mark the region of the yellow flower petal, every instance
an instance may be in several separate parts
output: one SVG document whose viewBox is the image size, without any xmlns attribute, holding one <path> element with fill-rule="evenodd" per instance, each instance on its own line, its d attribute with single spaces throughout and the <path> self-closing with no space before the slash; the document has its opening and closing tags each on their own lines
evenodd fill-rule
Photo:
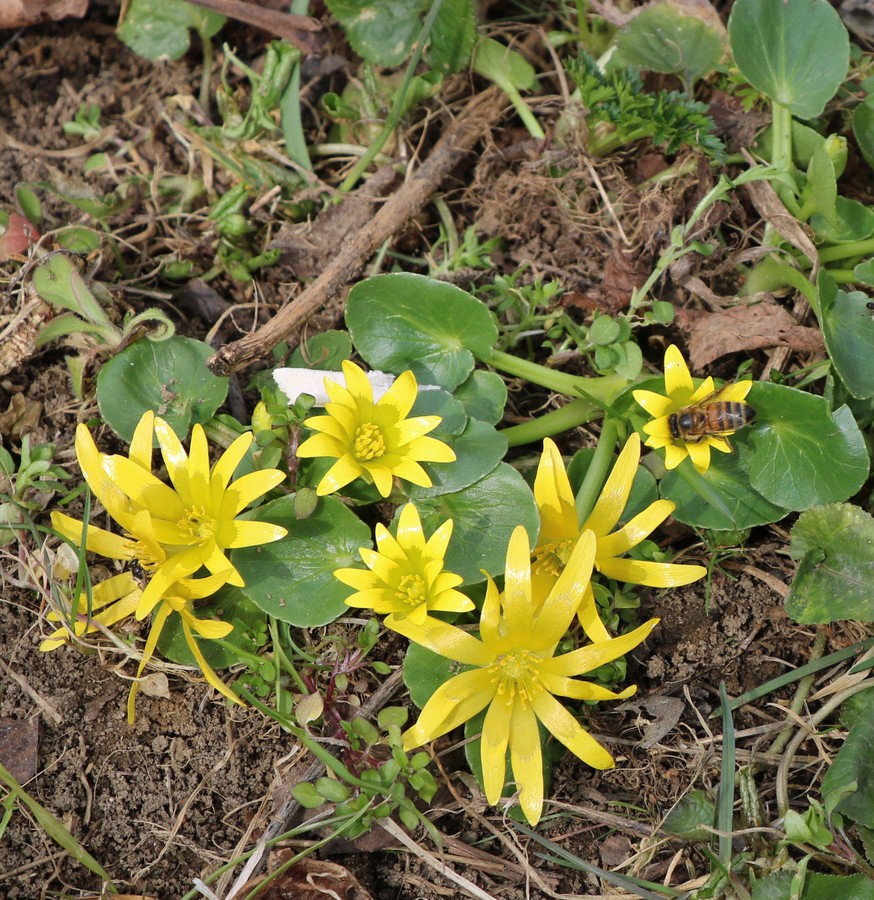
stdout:
<svg viewBox="0 0 874 900">
<path fill-rule="evenodd" d="M 136 694 L 139 688 L 139 680 L 145 667 L 153 655 L 159 637 L 165 623 L 172 610 L 169 605 L 163 604 L 155 615 L 137 671 L 136 675 L 129 692 L 127 706 L 127 718 L 130 725 L 135 724 L 135 702 Z"/>
<path fill-rule="evenodd" d="M 496 697 L 490 704 L 484 720 L 480 748 L 483 777 L 483 788 L 487 801 L 494 806 L 499 800 L 505 784 L 506 768 L 506 752 L 510 740 L 512 716 L 514 705 L 511 699 L 504 697 Z"/>
<path fill-rule="evenodd" d="M 587 530 L 581 534 L 576 542 L 567 565 L 559 577 L 553 589 L 529 622 L 528 628 L 533 631 L 528 640 L 528 644 L 533 650 L 554 646 L 568 629 L 578 609 L 590 580 L 597 544 L 594 533 Z M 596 634 L 600 637 L 606 636 L 602 625 Z"/>
<path fill-rule="evenodd" d="M 364 471 L 360 464 L 349 453 L 340 458 L 322 478 L 317 487 L 317 496 L 325 496 L 335 492 L 361 476 Z"/>
<path fill-rule="evenodd" d="M 543 451 L 534 481 L 534 495 L 541 521 L 539 543 L 576 538 L 580 530 L 574 496 L 564 464 L 557 447 L 553 441 L 548 438 L 543 441 Z"/>
<path fill-rule="evenodd" d="M 599 539 L 598 544 L 598 558 L 621 556 L 645 539 L 673 512 L 675 505 L 672 501 L 659 500 L 654 502 L 642 512 L 629 521 L 621 530 Z"/>
<path fill-rule="evenodd" d="M 454 676 L 438 688 L 425 705 L 416 723 L 403 734 L 404 748 L 408 750 L 434 740 L 478 714 L 491 702 L 495 692 L 495 687 L 488 669 L 473 669 Z"/>
<path fill-rule="evenodd" d="M 688 405 L 694 405 L 704 400 L 714 393 L 714 382 L 712 377 L 708 376 L 702 382 L 694 392 L 688 401 Z"/>
<path fill-rule="evenodd" d="M 609 533 L 617 523 L 627 503 L 640 458 L 640 438 L 636 433 L 632 433 L 619 455 L 583 529 L 591 529 L 599 539 Z"/>
<path fill-rule="evenodd" d="M 677 587 L 692 583 L 706 576 L 707 570 L 704 566 L 664 563 L 627 559 L 613 559 L 605 561 L 601 568 L 602 574 L 615 580 L 659 588 Z"/>
<path fill-rule="evenodd" d="M 588 645 L 558 657 L 554 657 L 543 661 L 541 665 L 544 670 L 557 675 L 574 676 L 593 671 L 599 667 L 625 655 L 646 639 L 659 620 L 652 619 L 632 631 L 606 641 Z"/>
<path fill-rule="evenodd" d="M 206 679 L 213 687 L 230 700 L 240 705 L 244 705 L 242 700 L 229 688 L 220 679 L 209 665 L 189 627 L 188 622 L 184 616 L 182 624 L 186 642 Z"/>
<path fill-rule="evenodd" d="M 639 389 L 632 392 L 635 400 L 642 408 L 652 416 L 656 418 L 665 416 L 672 404 L 671 398 L 651 391 Z"/>
<path fill-rule="evenodd" d="M 615 764 L 612 755 L 583 729 L 577 720 L 550 694 L 545 691 L 536 692 L 532 700 L 534 712 L 550 733 L 579 758 L 593 768 L 601 770 L 612 768 Z"/>
<path fill-rule="evenodd" d="M 665 466 L 669 471 L 680 465 L 689 454 L 688 448 L 693 445 L 681 444 L 674 444 L 672 443 L 665 446 L 666 453 Z"/>
<path fill-rule="evenodd" d="M 151 471 L 153 451 L 154 421 L 155 415 L 151 410 L 147 410 L 140 419 L 133 436 L 129 452 L 129 458 L 147 471 Z"/>
<path fill-rule="evenodd" d="M 536 826 L 542 813 L 544 793 L 542 752 L 536 713 L 530 705 L 517 702 L 513 707 L 510 742 L 510 757 L 514 780 L 519 790 L 519 801 L 523 812 L 530 823 Z M 536 690 L 531 702 L 544 692 Z"/>
<path fill-rule="evenodd" d="M 676 394 L 688 392 L 687 396 L 692 394 L 693 386 L 691 375 L 681 352 L 677 346 L 672 344 L 667 348 L 664 359 L 665 388 L 668 395 L 672 397 Z"/>
<path fill-rule="evenodd" d="M 704 474 L 710 466 L 710 447 L 708 443 L 704 442 L 698 443 L 690 442 L 685 444 L 686 450 L 696 469 L 700 474 Z"/>
<path fill-rule="evenodd" d="M 508 631 L 515 635 L 530 633 L 532 604 L 530 546 L 527 533 L 524 527 L 520 525 L 515 528 L 511 535 L 507 551 L 504 576 L 505 584 L 503 600 L 503 612 Z M 573 613 L 567 619 L 569 623 Z"/>
<path fill-rule="evenodd" d="M 481 641 L 461 629 L 429 616 L 423 625 L 415 625 L 407 619 L 392 622 L 391 627 L 398 633 L 440 655 L 464 664 L 484 666 L 493 662 L 493 656 Z"/>
<path fill-rule="evenodd" d="M 724 453 L 732 453 L 732 448 L 728 440 L 722 437 L 712 436 L 708 436 L 705 442 L 712 448 Z"/>
</svg>

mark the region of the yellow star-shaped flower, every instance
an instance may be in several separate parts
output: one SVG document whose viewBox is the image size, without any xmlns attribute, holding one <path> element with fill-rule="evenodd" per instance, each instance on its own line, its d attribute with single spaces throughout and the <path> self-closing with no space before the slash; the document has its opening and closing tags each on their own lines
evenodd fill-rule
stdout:
<svg viewBox="0 0 874 900">
<path fill-rule="evenodd" d="M 624 655 L 644 640 L 659 620 L 653 619 L 628 634 L 594 643 L 558 656 L 554 653 L 572 620 L 587 587 L 595 556 L 595 538 L 591 532 L 584 532 L 575 545 L 566 566 L 551 592 L 538 604 L 532 595 L 530 549 L 526 530 L 521 525 L 514 530 L 507 550 L 504 593 L 489 579 L 480 622 L 480 637 L 429 616 L 420 626 L 408 618 L 394 622 L 392 628 L 435 653 L 470 667 L 441 685 L 424 706 L 416 724 L 404 733 L 404 747 L 408 750 L 435 739 L 487 709 L 482 732 L 481 749 L 485 794 L 489 803 L 498 803 L 505 781 L 505 760 L 508 751 L 523 813 L 533 825 L 541 819 L 544 796 L 542 753 L 538 721 L 557 739 L 591 767 L 601 769 L 613 767 L 614 759 L 555 697 L 592 701 L 627 698 L 637 690 L 632 686 L 618 693 L 576 678 Z"/>
<path fill-rule="evenodd" d="M 665 448 L 665 467 L 670 470 L 676 468 L 688 455 L 698 473 L 703 474 L 709 469 L 711 448 L 727 454 L 732 449 L 727 437 L 735 432 L 736 428 L 721 428 L 692 437 L 684 436 L 677 424 L 677 417 L 706 400 L 708 403 L 729 402 L 742 404 L 745 414 L 752 418 L 752 410 L 743 403 L 753 385 L 751 381 L 728 383 L 715 392 L 713 378 L 708 376 L 696 389 L 687 365 L 679 349 L 673 344 L 666 349 L 664 361 L 665 383 L 665 395 L 642 389 L 633 391 L 634 400 L 654 418 L 642 428 L 648 437 L 645 445 L 656 449 Z"/>
<path fill-rule="evenodd" d="M 378 402 L 373 402 L 373 388 L 362 369 L 347 360 L 342 365 L 346 388 L 326 377 L 324 384 L 330 399 L 325 408 L 327 415 L 311 417 L 304 422 L 305 426 L 319 433 L 305 440 L 296 451 L 299 458 L 325 457 L 338 459 L 317 485 L 317 493 L 322 496 L 336 492 L 359 477 L 374 484 L 382 497 L 389 497 L 394 476 L 420 486 L 431 487 L 432 481 L 419 462 L 451 462 L 457 459 L 452 449 L 439 440 L 424 436 L 439 424 L 441 417 L 432 415 L 406 418 L 417 397 L 417 385 L 413 372 L 407 371 L 399 376 Z"/>
<path fill-rule="evenodd" d="M 142 618 L 154 608 L 169 585 L 193 574 L 203 567 L 214 573 L 229 571 L 228 584 L 243 586 L 243 580 L 224 552 L 232 548 L 254 546 L 281 539 L 288 533 L 284 527 L 262 522 L 237 520 L 237 516 L 253 501 L 281 483 L 286 475 L 277 469 L 257 470 L 232 481 L 233 475 L 254 437 L 251 432 L 240 435 L 210 469 L 208 444 L 202 427 L 196 423 L 192 430 L 190 453 L 186 453 L 173 429 L 160 418 L 155 418 L 154 427 L 172 486 L 168 486 L 149 471 L 128 458 L 116 455 L 101 458 L 103 470 L 120 488 L 136 508 L 148 510 L 155 539 L 167 552 L 167 559 L 154 571 L 137 610 L 137 617 Z"/>
<path fill-rule="evenodd" d="M 359 553 L 369 569 L 344 568 L 335 570 L 334 577 L 357 591 L 344 601 L 351 607 L 370 608 L 381 614 L 387 614 L 386 625 L 391 628 L 397 620 L 408 617 L 420 626 L 431 611 L 465 612 L 474 608 L 473 601 L 455 589 L 463 583 L 463 577 L 444 570 L 444 558 L 453 528 L 452 520 L 445 521 L 426 542 L 418 512 L 411 502 L 401 509 L 396 538 L 381 523 L 375 526 L 377 549 L 360 548 Z"/>
<path fill-rule="evenodd" d="M 613 580 L 660 588 L 682 586 L 705 576 L 707 570 L 702 566 L 665 563 L 627 558 L 627 552 L 642 541 L 674 511 L 675 503 L 665 500 L 657 500 L 619 529 L 614 531 L 627 504 L 640 456 L 640 437 L 632 433 L 619 456 L 590 514 L 584 523 L 579 524 L 573 491 L 560 453 L 553 441 L 546 439 L 534 483 L 534 494 L 541 520 L 541 529 L 533 554 L 534 597 L 543 596 L 552 589 L 565 567 L 581 533 L 591 531 L 596 542 L 594 565 L 596 571 Z M 591 640 L 603 640 L 609 636 L 598 615 L 592 585 L 588 585 L 578 613 L 581 625 Z"/>
</svg>

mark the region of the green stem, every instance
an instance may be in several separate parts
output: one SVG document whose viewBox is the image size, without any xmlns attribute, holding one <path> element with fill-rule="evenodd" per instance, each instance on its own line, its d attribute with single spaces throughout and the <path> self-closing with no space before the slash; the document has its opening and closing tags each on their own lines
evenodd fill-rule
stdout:
<svg viewBox="0 0 874 900">
<path fill-rule="evenodd" d="M 605 376 L 591 377 L 575 376 L 560 372 L 498 350 L 492 350 L 489 356 L 481 361 L 495 368 L 551 390 L 573 397 L 586 396 L 596 403 L 609 404 L 629 384 L 629 380 L 617 374 Z"/>
<path fill-rule="evenodd" d="M 560 408 L 523 423 L 502 430 L 501 434 L 507 438 L 509 447 L 513 447 L 541 441 L 545 438 L 559 434 L 603 416 L 603 410 L 598 406 L 585 399 L 575 399 Z"/>
<path fill-rule="evenodd" d="M 850 242 L 830 247 L 820 250 L 818 254 L 820 261 L 824 264 L 831 262 L 842 260 L 858 256 L 868 256 L 874 253 L 874 238 L 868 238 L 868 239 Z"/>
<path fill-rule="evenodd" d="M 201 32 L 200 36 L 203 52 L 203 66 L 202 77 L 199 94 L 199 103 L 205 114 L 209 115 L 210 99 L 210 85 L 211 71 L 214 60 L 214 50 L 211 38 Z"/>
<path fill-rule="evenodd" d="M 444 0 L 434 0 L 424 22 L 412 55 L 405 71 L 402 83 L 396 94 L 390 112 L 380 133 L 351 170 L 340 186 L 340 192 L 347 192 L 351 190 L 383 147 L 397 126 L 403 110 L 410 84 L 418 66 L 433 25 Z"/>
<path fill-rule="evenodd" d="M 619 429 L 617 421 L 611 418 L 605 418 L 594 454 L 575 499 L 578 521 L 581 527 L 588 519 L 600 493 L 613 460 L 613 451 L 618 435 Z"/>
<path fill-rule="evenodd" d="M 499 85 L 508 97 L 529 133 L 536 140 L 544 140 L 546 135 L 533 113 L 527 105 L 519 92 L 513 84 L 508 82 L 503 82 Z"/>
<path fill-rule="evenodd" d="M 794 168 L 792 161 L 791 123 L 791 117 L 788 107 L 772 102 L 772 165 L 782 172 L 791 174 Z"/>
<path fill-rule="evenodd" d="M 854 270 L 850 269 L 827 269 L 829 274 L 837 284 L 849 284 L 858 283 L 859 279 L 855 274 Z"/>
<path fill-rule="evenodd" d="M 817 673 L 812 672 L 801 680 L 798 685 L 788 712 L 793 716 L 791 720 L 787 714 L 788 724 L 777 736 L 768 749 L 768 753 L 779 755 L 783 752 L 796 727 L 796 721 L 794 717 L 800 714 L 812 687 Z M 823 655 L 827 641 L 827 635 L 825 629 L 818 629 L 813 647 L 810 653 L 808 664 L 817 660 Z"/>
<path fill-rule="evenodd" d="M 452 214 L 444 198 L 440 195 L 435 195 L 431 202 L 437 211 L 446 233 L 447 243 L 447 248 L 444 254 L 444 261 L 451 262 L 455 260 L 459 250 L 458 234 Z"/>
<path fill-rule="evenodd" d="M 772 152 L 771 165 L 780 173 L 792 177 L 794 170 L 794 165 L 792 161 L 792 139 L 791 124 L 792 120 L 788 108 L 776 103 L 772 103 Z M 795 204 L 795 200 L 787 186 L 776 179 L 773 187 L 783 203 L 791 209 Z M 762 242 L 763 246 L 775 246 L 779 243 L 780 238 L 773 226 L 769 222 L 766 226 Z"/>
</svg>

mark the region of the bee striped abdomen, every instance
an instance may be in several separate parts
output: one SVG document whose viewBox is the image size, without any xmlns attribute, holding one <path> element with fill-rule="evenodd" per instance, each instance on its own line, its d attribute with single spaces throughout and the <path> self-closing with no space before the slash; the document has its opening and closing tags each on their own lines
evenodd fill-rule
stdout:
<svg viewBox="0 0 874 900">
<path fill-rule="evenodd" d="M 747 403 L 740 401 L 716 401 L 689 406 L 668 416 L 668 426 L 672 438 L 689 442 L 699 442 L 710 436 L 718 436 L 732 433 L 753 421 L 756 412 Z"/>
</svg>

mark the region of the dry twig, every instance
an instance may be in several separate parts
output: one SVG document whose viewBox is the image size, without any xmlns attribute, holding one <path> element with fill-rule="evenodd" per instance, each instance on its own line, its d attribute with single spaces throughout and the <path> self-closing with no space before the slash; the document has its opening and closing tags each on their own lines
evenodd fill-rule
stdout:
<svg viewBox="0 0 874 900">
<path fill-rule="evenodd" d="M 368 228 L 364 228 L 340 248 L 335 258 L 316 280 L 291 302 L 287 303 L 271 320 L 251 334 L 224 346 L 207 363 L 214 374 L 227 375 L 240 370 L 253 361 L 267 355 L 275 345 L 284 339 L 297 327 L 320 310 L 339 293 L 342 288 L 362 271 L 368 260 L 381 245 L 404 227 L 419 211 L 446 178 L 496 120 L 501 111 L 496 88 L 489 88 L 471 101 L 438 141 L 428 159 L 414 175 L 408 179 L 374 216 Z"/>
</svg>

